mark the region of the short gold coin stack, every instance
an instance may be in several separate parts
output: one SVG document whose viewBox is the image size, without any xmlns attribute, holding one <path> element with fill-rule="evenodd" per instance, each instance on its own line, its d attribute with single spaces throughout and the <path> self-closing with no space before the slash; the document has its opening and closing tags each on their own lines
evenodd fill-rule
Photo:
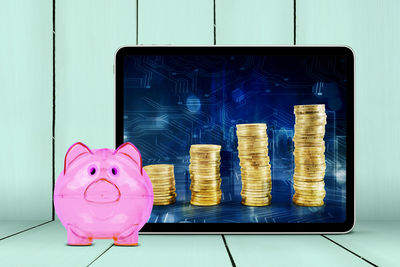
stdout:
<svg viewBox="0 0 400 267">
<path fill-rule="evenodd" d="M 325 161 L 325 144 L 324 140 L 326 120 L 327 116 L 325 112 L 325 105 L 298 105 L 294 106 L 294 113 L 296 117 L 294 138 L 293 139 L 295 147 L 294 152 L 295 165 L 294 176 L 294 187 L 295 193 L 293 197 L 293 201 L 296 205 L 305 206 L 320 206 L 324 205 L 324 198 L 326 194 L 324 187 L 324 179 L 326 166 Z"/>
<path fill-rule="evenodd" d="M 219 204 L 221 201 L 221 197 L 222 193 L 220 187 L 221 183 L 220 168 L 220 153 L 221 147 L 220 145 L 206 144 L 197 144 L 191 145 L 190 152 L 190 164 L 189 169 L 191 181 L 190 189 L 191 191 L 191 199 L 190 203 L 193 205 L 202 206 L 210 206 Z"/>
<path fill-rule="evenodd" d="M 271 171 L 270 160 L 268 154 L 268 139 L 266 131 L 268 126 L 264 123 L 255 123 L 253 124 L 240 124 L 236 125 L 237 129 L 238 145 L 238 149 L 241 169 L 242 185 L 242 189 L 241 193 L 243 205 L 252 206 L 265 206 L 270 204 L 272 199 L 271 194 L 272 183 L 271 180 Z"/>
<path fill-rule="evenodd" d="M 175 203 L 176 199 L 176 193 L 174 171 L 174 165 L 170 164 L 157 164 L 151 165 L 144 166 L 144 169 L 148 175 L 152 183 L 154 196 L 154 200 L 153 205 L 169 205 Z"/>
</svg>

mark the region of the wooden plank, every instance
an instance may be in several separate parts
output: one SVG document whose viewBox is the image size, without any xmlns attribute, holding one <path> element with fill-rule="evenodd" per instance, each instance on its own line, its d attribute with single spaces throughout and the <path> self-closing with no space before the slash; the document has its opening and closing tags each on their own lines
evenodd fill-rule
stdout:
<svg viewBox="0 0 400 267">
<path fill-rule="evenodd" d="M 92 264 L 95 266 L 113 266 L 117 261 L 120 266 L 167 266 L 171 265 L 176 267 L 181 266 L 185 267 L 188 266 L 232 266 L 222 239 L 221 235 L 139 235 L 139 247 L 120 247 L 114 246 Z"/>
<path fill-rule="evenodd" d="M 400 220 L 400 210 L 397 205 L 400 201 L 398 172 L 396 167 L 400 159 L 400 142 L 398 136 L 400 126 L 397 122 L 400 112 L 398 107 L 400 76 L 397 72 L 400 68 L 400 52 L 398 48 L 400 43 L 399 26 L 399 19 L 400 1 L 392 0 L 383 1 L 375 0 L 370 1 L 356 0 L 351 1 L 343 0 L 332 1 L 326 0 L 304 0 L 297 2 L 297 39 L 299 44 L 313 45 L 318 44 L 348 45 L 352 47 L 355 53 L 356 70 L 355 121 L 355 145 L 356 153 L 355 161 L 357 200 L 357 217 L 361 220 L 373 220 L 381 218 Z"/>
<path fill-rule="evenodd" d="M 328 235 L 327 237 L 356 253 L 360 256 L 379 266 L 397 266 L 400 261 L 400 256 L 398 252 L 400 251 L 400 221 L 359 221 L 356 225 L 353 231 L 346 235 Z"/>
<path fill-rule="evenodd" d="M 70 246 L 66 245 L 67 234 L 65 228 L 58 222 L 52 222 L 42 226 L 0 241 L 0 266 L 86 266 L 95 259 L 108 248 L 112 245 L 112 240 L 95 240 L 93 246 Z"/>
<path fill-rule="evenodd" d="M 369 264 L 345 250 L 319 235 L 226 235 L 227 244 L 237 266 L 370 266 Z"/>
<path fill-rule="evenodd" d="M 139 44 L 167 44 L 192 45 L 213 44 L 213 0 L 205 0 L 139 0 L 138 11 L 139 9 L 138 22 L 138 29 Z"/>
<path fill-rule="evenodd" d="M 52 215 L 52 109 L 52 2 L 48 1 L 22 0 L 24 1 L 3 1 L 0 10 L 0 33 L 1 37 L 0 48 L 0 115 L 1 126 L 0 137 L 0 168 L 1 172 L 0 181 L 0 220 L 50 220 Z"/>
<path fill-rule="evenodd" d="M 74 142 L 81 141 L 93 148 L 114 147 L 115 139 L 115 92 L 113 68 L 115 54 L 118 48 L 125 45 L 136 45 L 136 2 L 131 0 L 118 0 L 114 1 L 102 0 L 70 0 L 68 1 L 56 1 L 56 130 L 56 176 L 60 173 L 63 167 L 63 159 L 67 150 Z"/>
<path fill-rule="evenodd" d="M 279 1 L 271 0 L 216 0 L 216 38 L 217 44 L 258 45 L 284 45 L 293 44 L 293 0 L 283 0 Z"/>
</svg>

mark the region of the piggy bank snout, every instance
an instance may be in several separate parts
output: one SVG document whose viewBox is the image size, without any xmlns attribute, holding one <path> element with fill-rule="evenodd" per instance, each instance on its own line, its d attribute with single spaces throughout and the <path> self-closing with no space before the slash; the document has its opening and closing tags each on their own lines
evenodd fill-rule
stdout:
<svg viewBox="0 0 400 267">
<path fill-rule="evenodd" d="M 102 203 L 107 203 L 119 201 L 121 195 L 120 191 L 116 185 L 110 181 L 104 178 L 101 178 L 96 181 L 95 181 L 88 185 L 85 191 L 84 196 L 85 200 L 89 202 Z"/>
</svg>

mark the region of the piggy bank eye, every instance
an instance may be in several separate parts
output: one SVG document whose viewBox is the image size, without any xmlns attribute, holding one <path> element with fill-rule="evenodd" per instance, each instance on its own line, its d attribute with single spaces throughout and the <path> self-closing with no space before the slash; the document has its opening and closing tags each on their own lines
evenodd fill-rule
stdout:
<svg viewBox="0 0 400 267">
<path fill-rule="evenodd" d="M 96 166 L 90 166 L 88 169 L 89 174 L 92 176 L 96 174 L 97 170 Z"/>
<path fill-rule="evenodd" d="M 117 176 L 119 172 L 119 171 L 117 167 L 112 167 L 110 170 L 111 175 L 113 176 Z"/>
</svg>

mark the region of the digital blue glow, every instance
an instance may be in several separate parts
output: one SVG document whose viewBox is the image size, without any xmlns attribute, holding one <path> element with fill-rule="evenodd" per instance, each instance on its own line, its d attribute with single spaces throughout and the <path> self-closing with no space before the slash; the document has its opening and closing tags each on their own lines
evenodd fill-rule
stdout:
<svg viewBox="0 0 400 267">
<path fill-rule="evenodd" d="M 186 100 L 186 105 L 189 111 L 193 113 L 197 113 L 200 109 L 201 107 L 201 103 L 199 98 L 193 95 L 190 95 Z"/>
</svg>

